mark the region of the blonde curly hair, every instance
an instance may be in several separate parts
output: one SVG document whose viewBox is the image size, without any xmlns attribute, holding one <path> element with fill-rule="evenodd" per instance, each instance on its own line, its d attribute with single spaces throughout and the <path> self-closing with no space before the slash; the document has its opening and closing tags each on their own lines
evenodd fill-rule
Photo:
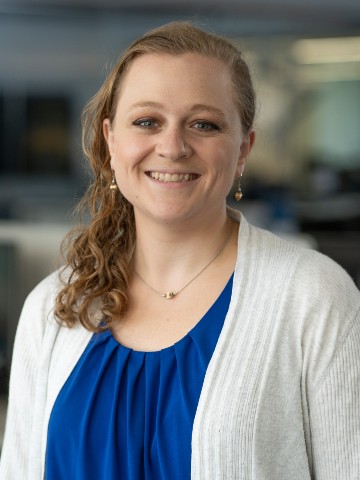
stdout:
<svg viewBox="0 0 360 480">
<path fill-rule="evenodd" d="M 90 224 L 75 228 L 65 239 L 66 263 L 63 273 L 63 285 L 57 296 L 55 306 L 55 314 L 59 320 L 70 327 L 79 320 L 89 331 L 98 331 L 107 327 L 125 314 L 129 305 L 128 287 L 132 273 L 132 261 L 135 248 L 136 234 L 133 207 L 118 191 L 114 192 L 109 187 L 112 177 L 108 147 L 103 134 L 103 121 L 108 118 L 112 124 L 115 116 L 121 83 L 129 67 L 136 58 L 143 55 L 154 53 L 177 55 L 189 52 L 195 53 L 222 61 L 229 69 L 233 82 L 234 101 L 238 108 L 245 135 L 252 128 L 255 114 L 255 95 L 248 67 L 241 54 L 229 40 L 198 28 L 189 22 L 173 22 L 150 31 L 130 45 L 118 61 L 98 92 L 88 103 L 82 114 L 83 133 L 82 138 L 84 153 L 88 160 L 93 174 L 93 181 L 81 202 L 80 208 L 89 211 L 91 219 Z M 102 322 L 94 322 L 89 313 L 93 304 L 101 301 Z"/>
</svg>

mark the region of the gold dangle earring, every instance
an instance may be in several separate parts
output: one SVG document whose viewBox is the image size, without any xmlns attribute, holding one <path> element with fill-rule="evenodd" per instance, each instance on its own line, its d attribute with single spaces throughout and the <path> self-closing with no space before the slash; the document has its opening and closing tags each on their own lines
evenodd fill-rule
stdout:
<svg viewBox="0 0 360 480">
<path fill-rule="evenodd" d="M 239 178 L 238 176 L 237 183 L 237 190 L 234 195 L 234 197 L 237 202 L 241 200 L 243 198 L 243 194 L 241 188 L 241 182 L 242 172 Z"/>
<path fill-rule="evenodd" d="M 109 188 L 110 188 L 111 191 L 115 193 L 118 189 L 117 182 L 116 184 L 115 174 L 113 170 L 112 171 L 112 180 Z"/>
</svg>

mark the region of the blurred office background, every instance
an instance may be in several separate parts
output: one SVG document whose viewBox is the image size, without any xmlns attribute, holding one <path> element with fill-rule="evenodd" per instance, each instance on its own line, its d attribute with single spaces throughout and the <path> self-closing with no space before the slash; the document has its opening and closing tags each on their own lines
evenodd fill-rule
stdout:
<svg viewBox="0 0 360 480">
<path fill-rule="evenodd" d="M 353 0 L 199 0 L 195 2 L 183 0 L 0 0 L 0 393 L 6 395 L 13 338 L 24 297 L 37 282 L 56 267 L 61 239 L 74 222 L 71 212 L 90 179 L 81 151 L 80 112 L 85 103 L 99 88 L 109 69 L 125 46 L 148 29 L 172 20 L 189 19 L 212 31 L 229 36 L 242 48 L 251 66 L 258 95 L 257 142 L 246 169 L 243 182 L 244 200 L 238 205 L 252 222 L 324 252 L 344 266 L 359 285 L 360 281 L 360 1 Z"/>
</svg>

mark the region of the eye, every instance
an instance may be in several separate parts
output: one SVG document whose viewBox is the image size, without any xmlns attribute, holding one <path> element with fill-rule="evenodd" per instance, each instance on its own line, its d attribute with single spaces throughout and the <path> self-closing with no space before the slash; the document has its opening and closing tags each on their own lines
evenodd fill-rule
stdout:
<svg viewBox="0 0 360 480">
<path fill-rule="evenodd" d="M 132 122 L 133 125 L 148 129 L 149 128 L 154 128 L 158 126 L 158 122 L 155 119 L 151 118 L 141 118 Z"/>
<path fill-rule="evenodd" d="M 217 125 L 211 122 L 203 120 L 197 120 L 193 125 L 194 128 L 198 130 L 208 132 L 215 131 L 219 131 L 220 129 Z"/>
</svg>

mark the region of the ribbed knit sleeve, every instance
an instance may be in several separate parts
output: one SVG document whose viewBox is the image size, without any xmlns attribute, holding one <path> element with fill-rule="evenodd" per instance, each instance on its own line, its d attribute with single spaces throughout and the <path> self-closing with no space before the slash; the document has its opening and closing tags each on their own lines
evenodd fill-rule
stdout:
<svg viewBox="0 0 360 480">
<path fill-rule="evenodd" d="M 339 346 L 319 385 L 310 400 L 310 423 L 312 443 L 314 479 L 319 480 L 351 480 L 360 479 L 360 312 L 358 312 L 351 328 Z"/>
<path fill-rule="evenodd" d="M 51 294 L 58 275 L 54 275 L 50 278 L 38 285 L 28 297 L 24 305 L 17 329 L 13 353 L 7 417 L 3 447 L 1 454 L 0 475 L 0 480 L 24 480 L 37 478 L 29 474 L 33 456 L 33 437 L 40 437 L 41 427 L 41 422 L 34 420 L 43 418 L 37 411 L 39 397 L 46 397 L 46 384 L 39 386 L 38 379 L 43 363 L 47 361 L 43 356 L 43 349 L 44 337 L 47 333 L 46 325 L 49 321 Z"/>
</svg>

